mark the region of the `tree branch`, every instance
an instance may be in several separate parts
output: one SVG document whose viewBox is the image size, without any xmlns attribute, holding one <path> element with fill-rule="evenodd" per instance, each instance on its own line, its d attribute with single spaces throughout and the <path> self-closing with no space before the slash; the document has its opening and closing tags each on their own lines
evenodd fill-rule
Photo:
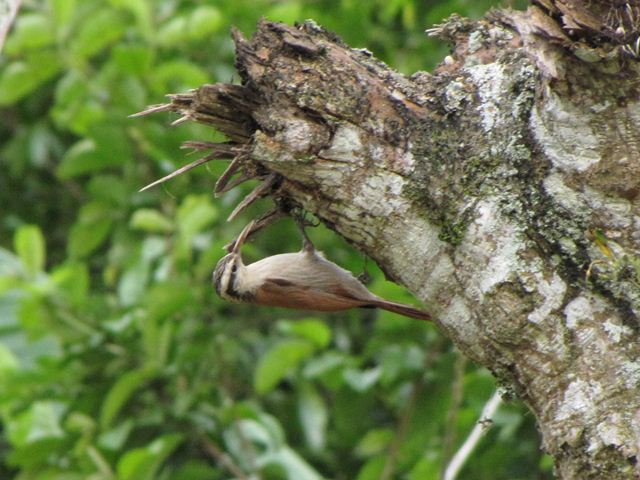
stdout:
<svg viewBox="0 0 640 480">
<path fill-rule="evenodd" d="M 455 480 L 460 471 L 469 458 L 482 437 L 487 431 L 492 422 L 493 417 L 502 402 L 500 394 L 497 389 L 492 396 L 487 402 L 483 408 L 480 419 L 476 424 L 465 441 L 452 458 L 446 468 L 443 476 L 443 480 Z"/>
<path fill-rule="evenodd" d="M 637 81 L 640 69 L 625 50 L 626 33 L 618 39 L 606 33 L 617 24 L 608 18 L 599 31 L 591 21 L 605 11 L 621 17 L 614 31 L 633 27 L 619 7 L 603 1 L 546 0 L 524 12 L 497 11 L 478 23 L 454 17 L 430 32 L 453 43 L 451 57 L 432 74 L 420 72 L 406 79 L 363 51 L 352 49 L 311 21 L 295 28 L 264 21 L 250 41 L 234 31 L 241 85 L 206 85 L 191 93 L 172 96 L 167 108 L 193 120 L 219 128 L 248 153 L 239 167 L 247 178 L 273 179 L 258 193 L 304 207 L 375 260 L 389 278 L 408 287 L 437 315 L 437 323 L 463 353 L 483 365 L 525 401 L 538 420 L 545 448 L 555 458 L 558 475 L 567 479 L 628 478 L 640 460 L 640 434 L 636 414 L 640 407 L 640 129 Z"/>
</svg>

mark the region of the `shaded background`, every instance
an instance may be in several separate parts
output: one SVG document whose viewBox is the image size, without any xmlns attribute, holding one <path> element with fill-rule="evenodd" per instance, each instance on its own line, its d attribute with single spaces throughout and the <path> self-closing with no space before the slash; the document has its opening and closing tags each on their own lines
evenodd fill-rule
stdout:
<svg viewBox="0 0 640 480">
<path fill-rule="evenodd" d="M 434 327 L 388 313 L 367 310 L 317 316 L 296 312 L 224 303 L 214 295 L 209 276 L 225 245 L 249 219 L 271 207 L 266 200 L 229 225 L 224 219 L 252 185 L 214 199 L 210 190 L 227 162 L 211 163 L 150 191 L 137 194 L 139 188 L 193 159 L 179 147 L 184 140 L 220 140 L 218 133 L 191 123 L 169 129 L 170 114 L 128 120 L 127 116 L 150 104 L 163 102 L 165 93 L 181 92 L 205 83 L 237 81 L 229 30 L 233 24 L 249 36 L 260 17 L 291 23 L 310 18 L 341 36 L 348 45 L 365 48 L 405 74 L 432 69 L 447 53 L 447 46 L 429 39 L 423 31 L 454 12 L 477 19 L 496 4 L 492 1 L 332 0 L 306 1 L 54 0 L 24 2 L 0 59 L 0 478 L 41 479 L 216 479 L 239 478 L 286 479 L 437 479 L 474 425 L 496 386 L 489 372 L 463 359 Z M 459 478 L 480 479 L 551 479 L 551 460 L 540 452 L 534 421 L 518 401 L 502 405 L 494 422 Z M 369 288 L 383 297 L 409 303 L 416 301 L 400 287 L 385 281 L 378 268 L 331 232 L 319 226 L 308 233 L 329 258 L 357 273 L 367 270 L 372 279 Z M 249 261 L 300 248 L 300 236 L 290 221 L 281 221 L 244 248 Z"/>
</svg>

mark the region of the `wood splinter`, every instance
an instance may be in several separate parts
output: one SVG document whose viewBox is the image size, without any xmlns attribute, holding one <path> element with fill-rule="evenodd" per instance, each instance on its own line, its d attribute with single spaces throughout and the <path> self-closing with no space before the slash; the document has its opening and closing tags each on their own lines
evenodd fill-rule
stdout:
<svg viewBox="0 0 640 480">
<path fill-rule="evenodd" d="M 271 173 L 266 177 L 264 181 L 260 184 L 240 202 L 227 218 L 227 221 L 231 221 L 243 210 L 255 201 L 267 195 L 269 191 L 276 183 L 278 179 L 278 175 L 275 173 Z"/>
<path fill-rule="evenodd" d="M 210 155 L 206 156 L 198 159 L 184 166 L 161 178 L 155 181 L 140 189 L 139 192 L 143 192 L 155 186 L 165 182 L 179 175 L 196 167 L 216 158 L 217 157 Z"/>
<path fill-rule="evenodd" d="M 266 213 L 256 220 L 252 220 L 252 226 L 246 235 L 246 239 L 252 236 L 257 232 L 263 229 L 272 223 L 280 219 L 289 216 L 285 211 L 278 207 L 276 207 Z M 236 244 L 238 237 L 223 247 L 229 254 L 232 251 Z"/>
<path fill-rule="evenodd" d="M 172 111 L 174 107 L 172 103 L 168 103 L 166 104 L 160 104 L 152 105 L 141 111 L 130 115 L 129 114 L 128 118 L 136 118 L 145 116 L 161 112 Z"/>
<path fill-rule="evenodd" d="M 233 182 L 229 183 L 232 176 L 237 172 L 241 165 L 247 158 L 246 154 L 241 153 L 234 157 L 232 161 L 218 179 L 214 187 L 214 196 L 217 196 L 254 177 L 255 176 L 244 173 L 237 179 Z"/>
<path fill-rule="evenodd" d="M 190 170 L 211 160 L 219 159 L 223 160 L 235 155 L 234 160 L 243 154 L 245 150 L 244 146 L 239 146 L 232 143 L 223 143 L 203 142 L 191 141 L 183 143 L 182 148 L 192 148 L 196 150 L 204 150 L 209 149 L 213 151 L 209 154 L 190 163 L 151 183 L 139 190 L 139 192 L 145 191 L 157 185 L 165 182 L 177 176 Z M 223 174 L 229 170 L 228 167 Z"/>
</svg>

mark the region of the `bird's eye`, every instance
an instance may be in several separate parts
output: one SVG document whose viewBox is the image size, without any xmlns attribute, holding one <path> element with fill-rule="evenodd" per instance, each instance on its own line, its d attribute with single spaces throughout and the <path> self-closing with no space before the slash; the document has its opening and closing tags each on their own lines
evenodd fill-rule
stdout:
<svg viewBox="0 0 640 480">
<path fill-rule="evenodd" d="M 234 273 L 237 271 L 237 264 L 233 263 L 235 264 L 232 265 L 231 272 Z"/>
</svg>

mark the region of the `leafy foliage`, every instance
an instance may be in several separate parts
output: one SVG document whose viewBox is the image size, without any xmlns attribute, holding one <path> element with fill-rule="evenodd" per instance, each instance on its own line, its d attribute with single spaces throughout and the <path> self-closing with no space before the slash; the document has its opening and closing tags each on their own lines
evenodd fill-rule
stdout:
<svg viewBox="0 0 640 480">
<path fill-rule="evenodd" d="M 480 15 L 491 3 L 456 0 L 434 4 L 409 0 L 360 2 L 344 0 L 290 1 L 51 0 L 26 2 L 6 43 L 0 66 L 0 206 L 0 477 L 26 479 L 215 479 L 230 478 L 297 479 L 437 479 L 450 456 L 476 422 L 495 385 L 488 372 L 470 364 L 455 370 L 457 355 L 433 327 L 385 312 L 359 311 L 316 318 L 296 313 L 223 303 L 212 292 L 209 277 L 224 244 L 238 232 L 240 221 L 228 226 L 224 220 L 238 199 L 237 192 L 216 200 L 208 193 L 224 165 L 215 165 L 179 177 L 166 186 L 140 194 L 136 190 L 181 163 L 180 144 L 187 139 L 213 140 L 218 134 L 195 124 L 169 129 L 167 117 L 130 120 L 126 117 L 167 94 L 234 77 L 233 52 L 228 32 L 232 24 L 249 34 L 260 16 L 290 22 L 311 18 L 342 35 L 350 45 L 368 47 L 378 56 L 405 72 L 432 67 L 447 50 L 425 38 L 422 30 L 452 12 Z M 493 428 L 470 461 L 474 479 L 543 478 L 550 471 L 549 459 L 541 458 L 533 421 L 517 403 L 502 408 Z M 255 258 L 300 247 L 295 227 L 283 225 L 246 247 L 247 255 Z M 357 272 L 363 260 L 326 229 L 309 232 L 333 260 Z M 371 289 L 383 296 L 410 303 L 412 298 L 373 269 Z"/>
</svg>

